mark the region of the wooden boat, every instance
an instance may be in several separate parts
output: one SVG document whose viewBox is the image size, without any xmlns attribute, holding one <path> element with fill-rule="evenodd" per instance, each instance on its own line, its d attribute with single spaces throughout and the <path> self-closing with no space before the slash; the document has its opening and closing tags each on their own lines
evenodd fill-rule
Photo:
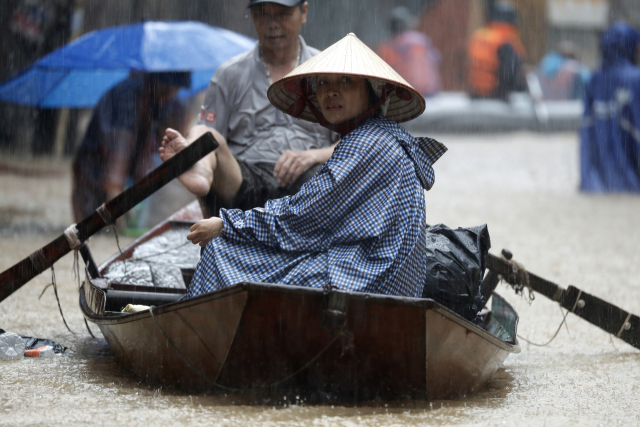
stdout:
<svg viewBox="0 0 640 427">
<path fill-rule="evenodd" d="M 543 101 L 536 103 L 528 93 L 513 93 L 507 102 L 491 99 L 472 99 L 466 93 L 456 92 L 444 92 L 426 99 L 426 109 L 421 116 L 409 122 L 403 124 L 411 133 L 418 134 L 449 133 L 466 133 L 509 132 L 526 130 L 530 131 L 575 132 L 579 130 L 584 110 L 582 100 L 548 101 Z"/>
<path fill-rule="evenodd" d="M 517 314 L 506 301 L 494 293 L 486 330 L 466 320 L 433 300 L 408 298 L 257 283 L 243 283 L 194 298 L 180 301 L 185 287 L 137 286 L 100 277 L 108 272 L 110 266 L 124 259 L 133 259 L 134 250 L 155 237 L 165 235 L 170 230 L 181 230 L 186 236 L 189 225 L 201 218 L 198 204 L 192 204 L 174 215 L 97 268 L 88 261 L 87 278 L 80 291 L 80 307 L 86 319 L 99 327 L 120 364 L 141 378 L 188 392 L 225 391 L 295 390 L 301 393 L 316 393 L 348 399 L 398 398 L 440 399 L 469 393 L 482 387 L 494 374 L 509 354 L 521 351 L 516 339 Z M 120 312 L 126 304 L 154 305 L 153 309 L 130 314 Z M 187 285 L 194 269 L 182 269 L 182 279 Z"/>
</svg>

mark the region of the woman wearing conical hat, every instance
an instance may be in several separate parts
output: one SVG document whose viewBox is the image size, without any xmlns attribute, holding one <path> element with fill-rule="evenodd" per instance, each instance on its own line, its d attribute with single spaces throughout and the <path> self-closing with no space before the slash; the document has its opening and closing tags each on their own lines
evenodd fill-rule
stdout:
<svg viewBox="0 0 640 427">
<path fill-rule="evenodd" d="M 396 123 L 416 118 L 424 109 L 424 98 L 354 35 L 350 34 L 343 39 L 298 67 L 269 88 L 268 97 L 278 109 L 297 118 L 319 123 L 343 135 L 332 156 L 296 195 L 268 201 L 263 208 L 248 210 L 222 210 L 220 216 L 200 221 L 191 228 L 190 240 L 205 247 L 187 294 L 191 297 L 245 281 L 272 283 L 321 288 L 329 285 L 343 290 L 415 297 L 421 296 L 427 272 L 425 267 L 426 233 L 424 189 L 429 190 L 434 182 L 433 163 L 447 150 L 443 145 L 429 138 L 414 138 Z"/>
</svg>

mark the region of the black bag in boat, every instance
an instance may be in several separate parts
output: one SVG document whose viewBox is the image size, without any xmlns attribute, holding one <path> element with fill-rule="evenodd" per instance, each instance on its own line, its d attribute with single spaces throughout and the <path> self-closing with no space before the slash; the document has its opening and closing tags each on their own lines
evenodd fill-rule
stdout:
<svg viewBox="0 0 640 427">
<path fill-rule="evenodd" d="M 474 321 L 478 312 L 484 307 L 485 301 L 480 292 L 485 270 L 485 257 L 491 245 L 487 225 L 467 228 L 460 228 L 453 230 L 442 224 L 438 224 L 427 229 L 426 241 L 427 245 L 427 275 L 422 296 L 436 301 L 469 320 Z"/>
</svg>

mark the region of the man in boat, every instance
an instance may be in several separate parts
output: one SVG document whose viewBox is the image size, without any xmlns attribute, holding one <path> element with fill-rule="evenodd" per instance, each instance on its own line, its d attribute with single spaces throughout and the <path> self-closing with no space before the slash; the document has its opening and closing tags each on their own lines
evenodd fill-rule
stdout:
<svg viewBox="0 0 640 427">
<path fill-rule="evenodd" d="M 584 122 L 580 132 L 581 140 L 581 179 L 580 190 L 590 192 L 640 192 L 640 67 L 636 66 L 636 57 L 640 40 L 640 33 L 626 23 L 619 21 L 606 30 L 601 39 L 602 59 L 602 67 L 595 72 L 586 89 L 585 100 Z"/>
<path fill-rule="evenodd" d="M 95 108 L 87 130 L 73 163 L 73 181 L 72 204 L 75 221 L 79 222 L 92 213 L 102 204 L 110 200 L 123 191 L 127 184 L 139 180 L 155 166 L 153 159 L 163 137 L 162 133 L 167 126 L 172 126 L 182 129 L 187 127 L 187 109 L 183 102 L 179 101 L 175 96 L 180 87 L 190 87 L 190 73 L 182 72 L 164 72 L 160 73 L 133 73 L 126 79 L 108 91 L 100 100 Z"/>
<path fill-rule="evenodd" d="M 519 38 L 517 26 L 517 14 L 513 5 L 503 1 L 497 1 L 490 12 L 489 22 L 483 27 L 477 30 L 471 35 L 468 45 L 468 63 L 467 78 L 471 96 L 478 98 L 495 98 L 505 100 L 512 91 L 526 91 L 526 82 L 523 64 L 526 53 L 523 45 Z"/>
<path fill-rule="evenodd" d="M 205 247 L 187 294 L 192 297 L 245 281 L 273 283 L 320 288 L 329 286 L 349 291 L 421 297 L 427 274 L 425 260 L 426 252 L 425 192 L 434 184 L 433 163 L 446 151 L 446 147 L 431 138 L 415 138 L 396 123 L 416 118 L 425 108 L 424 98 L 389 66 L 352 33 L 345 38 L 295 69 L 285 78 L 272 85 L 268 93 L 269 99 L 279 110 L 299 119 L 319 124 L 343 136 L 330 158 L 296 194 L 268 201 L 264 207 L 244 211 L 237 209 L 220 209 L 220 216 L 202 220 L 192 227 L 188 239 Z"/>
<path fill-rule="evenodd" d="M 246 209 L 264 205 L 267 200 L 295 193 L 331 155 L 338 135 L 317 124 L 297 120 L 279 111 L 269 103 L 266 93 L 270 84 L 282 78 L 294 68 L 320 52 L 308 46 L 300 35 L 300 31 L 307 18 L 308 2 L 299 0 L 251 0 L 249 6 L 259 41 L 255 48 L 228 61 L 219 67 L 211 80 L 197 125 L 191 129 L 185 138 L 173 129 L 167 129 L 163 145 L 160 151 L 162 160 L 166 160 L 206 132 L 212 132 L 221 146 L 179 178 L 188 190 L 200 197 L 205 217 L 218 215 L 220 207 Z"/>
</svg>

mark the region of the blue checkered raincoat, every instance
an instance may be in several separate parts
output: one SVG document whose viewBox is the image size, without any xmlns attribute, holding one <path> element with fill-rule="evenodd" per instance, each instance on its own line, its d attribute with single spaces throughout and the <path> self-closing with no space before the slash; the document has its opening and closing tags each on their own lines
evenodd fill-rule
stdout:
<svg viewBox="0 0 640 427">
<path fill-rule="evenodd" d="M 430 138 L 415 138 L 394 122 L 373 117 L 347 135 L 338 143 L 332 156 L 296 195 L 268 201 L 264 207 L 250 210 L 222 210 L 220 214 L 224 225 L 221 236 L 211 241 L 204 250 L 186 296 L 193 297 L 244 281 L 271 283 L 320 288 L 329 285 L 343 290 L 413 297 L 420 297 L 427 272 L 425 267 L 426 231 L 424 190 L 430 189 L 434 182 L 433 164 L 446 150 L 445 146 Z"/>
</svg>

